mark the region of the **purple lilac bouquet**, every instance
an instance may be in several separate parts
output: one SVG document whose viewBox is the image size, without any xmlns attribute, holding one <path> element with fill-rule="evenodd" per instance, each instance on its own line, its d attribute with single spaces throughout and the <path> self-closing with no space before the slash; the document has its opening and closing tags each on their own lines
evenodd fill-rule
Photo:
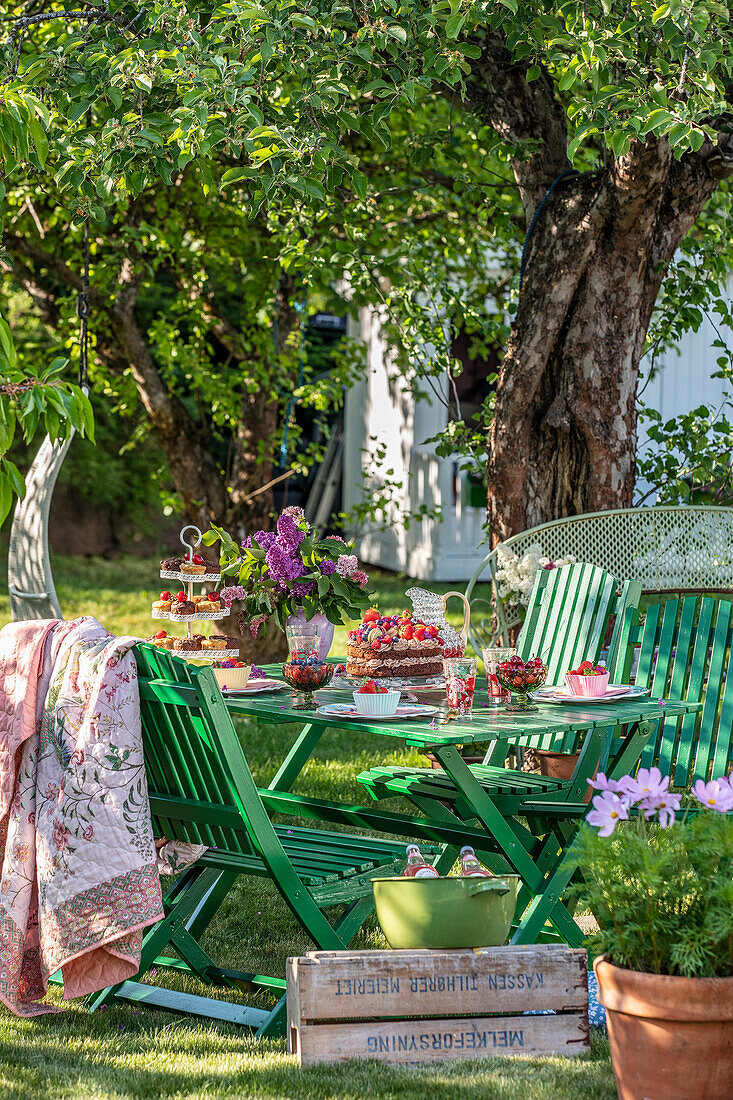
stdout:
<svg viewBox="0 0 733 1100">
<path fill-rule="evenodd" d="M 591 785 L 598 791 L 585 821 L 590 828 L 582 828 L 569 856 L 577 865 L 583 880 L 570 889 L 593 912 L 600 930 L 591 940 L 595 951 L 603 951 L 612 964 L 636 971 L 693 977 L 733 976 L 733 776 L 696 781 L 689 794 L 670 791 L 670 779 L 655 766 L 612 781 L 600 772 Z"/>
<path fill-rule="evenodd" d="M 287 617 L 302 610 L 307 620 L 320 611 L 336 626 L 345 620 L 358 618 L 370 601 L 367 574 L 361 570 L 357 559 L 346 542 L 338 536 L 322 536 L 306 521 L 302 508 L 290 507 L 283 510 L 273 531 L 258 531 L 238 544 L 226 531 L 214 526 L 203 537 L 207 546 L 219 541 L 222 578 L 221 601 L 227 607 L 237 600 L 244 605 L 240 627 L 248 626 L 253 637 L 266 634 L 269 621 L 272 617 L 284 632 Z"/>
</svg>

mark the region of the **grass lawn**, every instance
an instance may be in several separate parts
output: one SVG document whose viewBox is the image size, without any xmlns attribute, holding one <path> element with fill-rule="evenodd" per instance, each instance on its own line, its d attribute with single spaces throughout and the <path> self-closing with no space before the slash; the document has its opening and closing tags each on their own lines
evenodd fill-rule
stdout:
<svg viewBox="0 0 733 1100">
<path fill-rule="evenodd" d="M 98 1098 L 249 1098 L 267 1100 L 359 1100 L 495 1100 L 612 1100 L 616 1095 L 606 1036 L 593 1031 L 591 1054 L 577 1059 L 485 1059 L 421 1069 L 386 1068 L 372 1062 L 354 1062 L 345 1067 L 312 1067 L 300 1071 L 285 1050 L 284 1040 L 256 1044 L 245 1031 L 224 1025 L 200 1023 L 154 1011 L 119 1005 L 90 1016 L 74 1003 L 62 1014 L 21 1021 L 0 1007 L 0 1096 L 5 1100 L 94 1100 Z M 272 887 L 253 878 L 236 885 L 203 943 L 221 964 L 253 972 L 284 975 L 284 956 L 313 948 Z M 58 558 L 55 563 L 57 589 L 66 617 L 90 612 L 115 633 L 150 634 L 149 605 L 159 589 L 156 561 Z M 364 801 L 355 776 L 376 761 L 423 764 L 418 752 L 406 752 L 382 739 L 352 730 L 329 730 L 303 778 L 303 790 L 318 797 Z M 295 726 L 260 727 L 244 718 L 237 724 L 247 756 L 258 783 L 268 782 L 290 745 Z M 409 579 L 377 574 L 373 581 L 384 612 L 402 609 Z M 353 946 L 387 946 L 373 919 Z M 167 974 L 166 983 L 205 994 L 201 984 Z M 0 589 L 0 625 L 9 619 L 7 587 Z M 346 627 L 337 637 L 334 650 L 343 652 Z M 57 989 L 50 997 L 60 1003 Z"/>
</svg>

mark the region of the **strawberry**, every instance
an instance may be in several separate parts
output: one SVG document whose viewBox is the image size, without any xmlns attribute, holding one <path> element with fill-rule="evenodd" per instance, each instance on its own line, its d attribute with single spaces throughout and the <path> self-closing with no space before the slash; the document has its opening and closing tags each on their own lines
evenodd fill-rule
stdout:
<svg viewBox="0 0 733 1100">
<path fill-rule="evenodd" d="M 378 692 L 377 686 L 374 680 L 367 680 L 359 689 L 359 693 L 368 694 L 377 694 Z"/>
<path fill-rule="evenodd" d="M 192 563 L 199 565 L 204 565 L 204 559 L 200 554 L 195 554 L 192 558 Z"/>
<path fill-rule="evenodd" d="M 160 600 L 166 601 L 171 600 L 171 593 L 167 590 L 160 593 Z"/>
<path fill-rule="evenodd" d="M 430 637 L 435 639 L 438 635 L 438 628 L 434 625 L 428 625 L 426 628 L 426 634 Z"/>
<path fill-rule="evenodd" d="M 586 660 L 579 665 L 578 669 L 578 673 L 582 674 L 586 673 L 593 668 L 592 662 Z"/>
<path fill-rule="evenodd" d="M 375 608 L 371 608 L 364 613 L 363 620 L 366 623 L 376 622 L 380 617 L 378 610 Z"/>
<path fill-rule="evenodd" d="M 155 636 L 158 639 L 166 638 L 167 636 L 167 632 L 162 630 L 158 632 L 157 632 Z"/>
<path fill-rule="evenodd" d="M 414 639 L 421 641 L 425 640 L 426 632 L 425 628 L 419 627 L 414 632 Z"/>
<path fill-rule="evenodd" d="M 187 594 L 183 591 L 179 591 L 176 595 L 177 602 L 181 603 L 187 601 Z"/>
<path fill-rule="evenodd" d="M 414 635 L 414 630 L 413 626 L 409 622 L 400 628 L 399 633 L 400 637 L 406 640 L 411 640 Z"/>
<path fill-rule="evenodd" d="M 379 638 L 375 639 L 371 642 L 371 648 L 374 650 L 378 650 L 381 646 L 381 642 Z"/>
</svg>

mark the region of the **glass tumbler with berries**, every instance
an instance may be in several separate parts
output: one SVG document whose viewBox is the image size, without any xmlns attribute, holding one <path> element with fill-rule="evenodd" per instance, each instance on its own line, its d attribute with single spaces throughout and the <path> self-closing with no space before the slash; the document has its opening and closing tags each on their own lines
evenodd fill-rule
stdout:
<svg viewBox="0 0 733 1100">
<path fill-rule="evenodd" d="M 286 632 L 289 650 L 289 659 L 282 667 L 283 676 L 293 689 L 292 702 L 293 709 L 316 709 L 318 704 L 314 693 L 332 680 L 335 665 L 321 660 L 320 653 L 321 640 L 318 625 L 309 622 L 292 624 L 288 624 Z"/>
<path fill-rule="evenodd" d="M 443 663 L 447 698 L 449 710 L 463 717 L 470 717 L 472 713 L 474 697 L 477 663 L 477 658 L 456 657 L 444 659 Z"/>
<path fill-rule="evenodd" d="M 507 660 L 500 662 L 496 669 L 496 677 L 500 685 L 511 694 L 512 700 L 506 707 L 507 711 L 521 713 L 538 710 L 531 702 L 531 693 L 544 685 L 549 670 L 540 657 L 536 656 L 525 661 L 516 654 Z"/>
</svg>

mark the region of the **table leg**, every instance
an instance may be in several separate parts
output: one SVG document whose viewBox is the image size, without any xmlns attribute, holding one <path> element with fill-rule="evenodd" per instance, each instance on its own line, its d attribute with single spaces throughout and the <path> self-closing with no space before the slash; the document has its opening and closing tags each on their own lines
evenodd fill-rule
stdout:
<svg viewBox="0 0 733 1100">
<path fill-rule="evenodd" d="M 278 791 L 289 791 L 305 765 L 313 753 L 325 731 L 324 727 L 315 728 L 309 723 L 303 728 L 268 787 L 269 790 Z"/>
</svg>

